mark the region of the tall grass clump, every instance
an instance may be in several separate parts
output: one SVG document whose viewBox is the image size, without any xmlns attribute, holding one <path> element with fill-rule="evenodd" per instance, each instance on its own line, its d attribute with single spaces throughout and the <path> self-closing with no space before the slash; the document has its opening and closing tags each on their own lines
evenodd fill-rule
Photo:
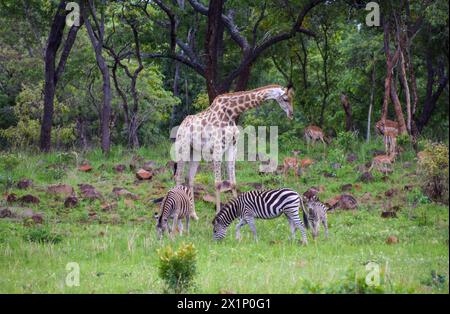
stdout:
<svg viewBox="0 0 450 314">
<path fill-rule="evenodd" d="M 195 248 L 193 244 L 182 244 L 175 252 L 172 247 L 168 246 L 158 251 L 159 257 L 159 275 L 166 285 L 164 292 L 175 293 L 184 293 L 189 291 L 194 285 L 194 278 L 197 272 L 196 265 L 197 250 Z"/>
</svg>

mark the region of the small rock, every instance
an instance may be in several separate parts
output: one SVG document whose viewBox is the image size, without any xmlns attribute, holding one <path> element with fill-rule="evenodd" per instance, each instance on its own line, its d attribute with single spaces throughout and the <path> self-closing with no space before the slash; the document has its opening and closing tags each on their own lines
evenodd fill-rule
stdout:
<svg viewBox="0 0 450 314">
<path fill-rule="evenodd" d="M 353 186 L 352 184 L 346 184 L 341 186 L 341 191 L 344 192 L 352 190 Z"/>
<path fill-rule="evenodd" d="M 83 197 L 83 198 L 92 200 L 99 199 L 103 199 L 103 198 L 102 194 L 95 189 L 96 188 L 91 185 L 87 184 L 78 184 L 81 193 Z"/>
<path fill-rule="evenodd" d="M 357 156 L 353 153 L 350 153 L 347 157 L 346 159 L 348 163 L 352 163 L 357 160 Z"/>
<path fill-rule="evenodd" d="M 34 223 L 38 224 L 42 224 L 44 220 L 42 214 L 41 214 L 35 213 L 37 214 L 33 214 L 31 218 L 32 219 Z"/>
<path fill-rule="evenodd" d="M 104 203 L 101 205 L 101 209 L 103 212 L 107 212 L 111 211 L 117 207 L 117 203 L 113 202 L 114 203 Z"/>
<path fill-rule="evenodd" d="M 390 236 L 386 239 L 386 243 L 389 244 L 397 244 L 399 241 L 397 237 L 395 236 Z"/>
<path fill-rule="evenodd" d="M 360 176 L 359 181 L 361 181 L 365 183 L 372 182 L 374 179 L 373 175 L 369 172 L 365 171 L 367 172 L 365 172 Z"/>
<path fill-rule="evenodd" d="M 22 179 L 24 180 L 20 180 L 17 184 L 17 187 L 20 189 L 26 189 L 32 186 L 32 182 L 33 183 L 31 179 Z"/>
<path fill-rule="evenodd" d="M 366 165 L 361 164 L 359 165 L 356 167 L 355 166 L 355 171 L 362 173 L 366 172 L 367 170 L 367 169 Z M 369 166 L 370 168 L 370 165 Z"/>
<path fill-rule="evenodd" d="M 19 199 L 20 202 L 25 203 L 31 203 L 36 204 L 40 203 L 40 199 L 37 197 L 30 194 L 26 195 L 25 195 L 20 198 Z"/>
<path fill-rule="evenodd" d="M 150 172 L 144 169 L 141 169 L 137 171 L 136 174 L 137 179 L 142 180 L 150 180 L 152 178 L 153 174 Z"/>
<path fill-rule="evenodd" d="M 12 211 L 7 208 L 4 208 L 0 210 L 0 218 L 14 218 L 15 216 Z"/>
<path fill-rule="evenodd" d="M 331 178 L 336 177 L 336 174 L 335 173 L 325 172 L 323 173 L 324 177 Z"/>
<path fill-rule="evenodd" d="M 392 188 L 393 189 L 390 189 L 385 192 L 385 196 L 387 197 L 391 197 L 395 195 L 398 191 L 396 189 Z"/>
<path fill-rule="evenodd" d="M 403 164 L 403 168 L 406 169 L 408 169 L 412 167 L 412 163 L 410 162 L 406 162 Z"/>
<path fill-rule="evenodd" d="M 17 195 L 14 193 L 10 193 L 12 194 L 8 194 L 6 198 L 6 199 L 8 203 L 12 203 L 16 201 L 17 201 Z"/>
<path fill-rule="evenodd" d="M 343 166 L 339 163 L 332 163 L 331 167 L 334 169 L 339 169 Z"/>
<path fill-rule="evenodd" d="M 381 213 L 381 217 L 384 218 L 397 218 L 397 215 L 395 211 L 384 211 Z"/>
<path fill-rule="evenodd" d="M 74 196 L 70 196 L 68 197 L 67 197 L 64 203 L 64 206 L 67 208 L 72 208 L 76 206 L 77 206 L 78 202 L 78 198 Z"/>
<path fill-rule="evenodd" d="M 47 187 L 47 192 L 50 194 L 63 194 L 61 195 L 70 196 L 75 194 L 74 189 L 70 185 L 64 184 L 58 184 L 54 185 L 51 185 Z"/>
<path fill-rule="evenodd" d="M 330 209 L 334 209 L 334 208 L 338 207 L 339 201 L 340 203 L 341 195 L 340 195 L 333 197 L 333 198 L 326 201 L 325 200 L 325 204 L 327 204 L 328 205 Z"/>
<path fill-rule="evenodd" d="M 142 167 L 145 170 L 150 172 L 157 168 L 157 165 L 155 161 L 148 161 L 144 163 Z"/>
<path fill-rule="evenodd" d="M 125 165 L 121 164 L 114 166 L 113 169 L 115 171 L 118 173 L 121 173 L 125 171 L 126 167 Z"/>
<path fill-rule="evenodd" d="M 352 196 L 348 194 L 342 194 L 339 203 L 339 208 L 347 210 L 352 210 L 357 208 L 358 206 L 358 204 L 355 198 Z"/>
<path fill-rule="evenodd" d="M 124 197 L 130 199 L 136 200 L 139 199 L 139 196 L 123 188 L 118 187 L 114 187 L 112 191 L 117 197 Z"/>
<path fill-rule="evenodd" d="M 83 164 L 85 165 L 81 165 L 78 169 L 80 169 L 78 170 L 84 172 L 88 172 L 92 171 L 93 168 L 88 164 Z"/>
</svg>

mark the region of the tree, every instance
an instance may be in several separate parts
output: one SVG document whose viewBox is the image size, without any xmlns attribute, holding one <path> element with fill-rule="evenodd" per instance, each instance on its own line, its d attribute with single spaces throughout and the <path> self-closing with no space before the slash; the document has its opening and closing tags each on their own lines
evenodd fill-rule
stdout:
<svg viewBox="0 0 450 314">
<path fill-rule="evenodd" d="M 60 47 L 64 33 L 64 29 L 66 24 L 66 18 L 67 14 L 66 7 L 68 1 L 61 0 L 57 8 L 50 30 L 48 37 L 44 60 L 45 64 L 45 75 L 44 98 L 44 109 L 41 126 L 40 141 L 40 149 L 43 151 L 49 151 L 51 147 L 51 132 L 53 121 L 54 101 L 56 89 L 58 81 L 63 73 L 64 69 L 77 35 L 77 33 L 81 25 L 74 24 L 69 31 L 57 66 L 56 63 L 57 53 Z"/>
<path fill-rule="evenodd" d="M 210 103 L 219 94 L 229 91 L 233 87 L 237 91 L 245 89 L 249 80 L 252 68 L 255 63 L 267 49 L 283 41 L 291 39 L 299 32 L 311 36 L 315 33 L 302 27 L 305 18 L 311 10 L 324 0 L 311 0 L 305 3 L 302 9 L 296 8 L 299 12 L 297 16 L 289 17 L 289 11 L 295 9 L 287 2 L 273 9 L 285 12 L 284 18 L 292 21 L 285 31 L 281 31 L 274 35 L 260 38 L 260 26 L 268 14 L 265 3 L 254 20 L 247 23 L 246 28 L 252 31 L 242 32 L 236 23 L 237 15 L 245 13 L 232 9 L 225 13 L 225 1 L 217 1 L 211 0 L 208 7 L 195 0 L 188 0 L 195 15 L 206 17 L 206 24 L 205 45 L 203 51 L 196 51 L 196 37 L 192 35 L 187 43 L 179 39 L 178 32 L 181 27 L 189 28 L 191 32 L 197 33 L 197 29 L 186 27 L 185 23 L 190 23 L 189 18 L 185 16 L 185 10 L 160 0 L 156 0 L 152 2 L 166 14 L 168 21 L 162 24 L 169 26 L 169 50 L 165 52 L 144 54 L 148 58 L 170 58 L 188 66 L 205 79 Z M 238 61 L 233 60 L 229 62 L 224 61 L 225 57 L 224 50 L 226 37 L 225 32 L 230 36 L 231 42 L 239 47 L 240 53 L 233 53 L 232 58 L 240 55 Z M 228 64 L 233 64 L 234 68 L 230 68 Z M 266 28 L 266 33 L 271 30 Z M 245 17 L 240 19 L 244 21 Z"/>
<path fill-rule="evenodd" d="M 105 18 L 104 7 L 102 7 L 100 14 L 100 19 L 98 18 L 96 8 L 92 0 L 84 0 L 82 3 L 82 12 L 88 34 L 95 53 L 97 65 L 102 75 L 103 84 L 102 89 L 103 94 L 101 116 L 101 148 L 104 154 L 109 154 L 111 142 L 110 137 L 111 103 L 112 98 L 111 93 L 110 75 L 108 66 L 102 53 L 105 39 Z M 89 16 L 94 21 L 95 29 L 93 27 L 90 21 Z"/>
</svg>

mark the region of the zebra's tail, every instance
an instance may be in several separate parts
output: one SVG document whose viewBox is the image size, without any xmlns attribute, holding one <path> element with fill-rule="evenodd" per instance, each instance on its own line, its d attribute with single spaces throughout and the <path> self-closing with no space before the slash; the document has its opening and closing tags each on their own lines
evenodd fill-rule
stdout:
<svg viewBox="0 0 450 314">
<path fill-rule="evenodd" d="M 304 205 L 303 197 L 301 195 L 300 197 L 300 201 L 302 209 L 304 225 L 305 225 L 305 228 L 309 229 L 309 225 L 307 213 Z"/>
</svg>

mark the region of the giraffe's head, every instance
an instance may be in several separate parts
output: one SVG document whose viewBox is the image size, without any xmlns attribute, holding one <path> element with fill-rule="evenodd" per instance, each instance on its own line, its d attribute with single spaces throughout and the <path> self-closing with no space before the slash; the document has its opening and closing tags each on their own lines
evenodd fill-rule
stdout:
<svg viewBox="0 0 450 314">
<path fill-rule="evenodd" d="M 292 120 L 293 118 L 293 97 L 294 95 L 293 88 L 290 84 L 285 88 L 280 87 L 272 88 L 266 95 L 266 99 L 272 99 L 276 100 L 281 108 L 286 113 L 288 118 Z"/>
</svg>

